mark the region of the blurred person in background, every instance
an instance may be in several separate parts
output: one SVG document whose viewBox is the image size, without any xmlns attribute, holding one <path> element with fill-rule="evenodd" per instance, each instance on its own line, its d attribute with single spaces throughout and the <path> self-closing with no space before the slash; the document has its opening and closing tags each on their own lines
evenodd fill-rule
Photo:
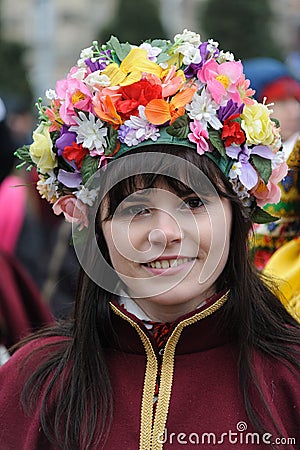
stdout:
<svg viewBox="0 0 300 450">
<path fill-rule="evenodd" d="M 6 202 L 8 207 L 12 202 L 12 196 L 17 194 L 19 201 L 19 208 L 13 208 L 14 215 L 0 219 L 0 234 L 3 238 L 3 245 L 6 251 L 13 252 L 22 263 L 39 289 L 54 315 L 58 318 L 67 317 L 72 307 L 75 289 L 75 279 L 79 268 L 76 256 L 73 248 L 70 244 L 71 234 L 71 226 L 59 217 L 53 216 L 52 211 L 47 202 L 39 194 L 36 189 L 36 184 L 38 180 L 37 174 L 34 169 L 29 172 L 20 167 L 20 170 L 15 170 L 5 182 L 5 186 L 22 186 L 17 193 L 11 189 L 4 189 L 6 196 L 2 195 L 2 202 Z M 27 144 L 31 144 L 33 139 L 32 134 L 37 119 L 29 105 L 21 99 L 14 98 L 8 100 L 6 124 L 10 132 L 12 149 L 11 154 L 19 147 Z"/>
<path fill-rule="evenodd" d="M 28 334 L 44 325 L 49 325 L 53 321 L 51 313 L 40 293 L 38 288 L 23 265 L 15 254 L 16 243 L 20 232 L 25 209 L 26 195 L 26 187 L 13 188 L 21 182 L 20 178 L 11 174 L 15 160 L 13 153 L 13 142 L 9 127 L 6 122 L 6 107 L 0 98 L 0 140 L 1 144 L 0 159 L 0 246 L 0 365 L 4 364 L 9 357 L 8 348 L 13 345 Z M 31 243 L 27 242 L 28 248 L 31 249 Z"/>
<path fill-rule="evenodd" d="M 255 229 L 254 238 L 251 242 L 254 263 L 259 270 L 263 269 L 275 251 L 283 245 L 299 235 L 300 229 L 300 195 L 299 191 L 300 143 L 300 84 L 290 72 L 287 66 L 280 61 L 270 58 L 253 58 L 243 62 L 245 70 L 246 77 L 250 79 L 252 87 L 255 91 L 255 98 L 259 101 L 263 101 L 267 104 L 272 104 L 273 116 L 279 120 L 285 156 L 289 169 L 287 174 L 279 184 L 281 192 L 281 196 L 277 204 L 266 205 L 264 209 L 274 216 L 281 219 L 268 224 L 258 225 Z"/>
</svg>

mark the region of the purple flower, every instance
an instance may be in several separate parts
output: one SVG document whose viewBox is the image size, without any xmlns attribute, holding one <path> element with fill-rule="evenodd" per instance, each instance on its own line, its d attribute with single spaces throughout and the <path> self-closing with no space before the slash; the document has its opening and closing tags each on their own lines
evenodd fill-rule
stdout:
<svg viewBox="0 0 300 450">
<path fill-rule="evenodd" d="M 72 188 L 78 188 L 82 181 L 82 177 L 80 172 L 79 171 L 71 172 L 66 171 L 62 169 L 60 169 L 58 173 L 57 180 L 67 187 Z"/>
<path fill-rule="evenodd" d="M 234 103 L 232 99 L 230 99 L 225 106 L 220 106 L 217 113 L 218 117 L 221 122 L 223 122 L 227 119 L 233 115 L 238 114 L 240 115 L 242 112 L 244 107 L 244 103 L 239 106 L 235 101 Z"/>
<path fill-rule="evenodd" d="M 197 75 L 197 72 L 202 68 L 204 63 L 208 60 L 211 55 L 210 49 L 209 51 L 208 48 L 209 43 L 207 42 L 203 42 L 198 47 L 200 51 L 201 59 L 200 63 L 196 64 L 192 63 L 188 65 L 184 71 L 186 78 L 190 78 Z M 216 50 L 212 53 L 214 58 L 218 57 L 219 53 L 220 53 L 218 49 L 214 49 Z"/>
<path fill-rule="evenodd" d="M 73 142 L 76 142 L 76 134 L 77 133 L 68 131 L 68 127 L 64 125 L 63 125 L 60 132 L 60 136 L 56 141 L 56 146 L 58 150 L 58 156 L 61 156 L 65 147 L 67 146 L 71 146 Z"/>
<path fill-rule="evenodd" d="M 272 160 L 274 156 L 273 152 L 271 150 L 268 146 L 260 145 L 255 146 L 250 148 L 245 144 L 239 146 L 233 145 L 226 147 L 226 153 L 230 158 L 238 160 L 241 164 L 240 173 L 239 178 L 242 184 L 249 190 L 253 188 L 257 184 L 258 180 L 258 175 L 255 169 L 252 165 L 249 160 L 251 155 L 258 155 L 264 158 Z"/>
<path fill-rule="evenodd" d="M 119 128 L 118 133 L 118 137 L 120 141 L 120 142 L 124 143 L 127 135 L 130 132 L 131 128 L 129 126 L 125 125 L 121 125 Z"/>
<path fill-rule="evenodd" d="M 94 72 L 98 70 L 104 70 L 106 67 L 108 63 L 111 58 L 111 51 L 109 50 L 105 50 L 107 51 L 102 51 L 99 58 L 93 62 L 90 58 L 85 60 L 86 65 L 90 68 L 91 72 Z"/>
</svg>

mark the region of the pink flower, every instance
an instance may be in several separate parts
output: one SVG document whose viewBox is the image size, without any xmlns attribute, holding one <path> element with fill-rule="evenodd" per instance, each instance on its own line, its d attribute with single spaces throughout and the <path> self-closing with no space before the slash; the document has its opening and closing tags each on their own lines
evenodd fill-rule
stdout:
<svg viewBox="0 0 300 450">
<path fill-rule="evenodd" d="M 87 207 L 82 201 L 78 199 L 73 195 L 70 194 L 62 197 L 57 200 L 53 206 L 53 210 L 56 215 L 63 213 L 67 222 L 73 223 L 77 223 L 79 226 L 78 230 L 82 230 L 84 227 L 88 227 Z"/>
<path fill-rule="evenodd" d="M 201 155 L 208 151 L 211 151 L 209 144 L 207 140 L 209 137 L 207 130 L 203 129 L 201 122 L 200 122 L 196 120 L 195 121 L 190 123 L 190 128 L 192 132 L 188 134 L 188 137 L 190 141 L 196 143 L 197 145 L 197 152 L 200 156 Z"/>
<path fill-rule="evenodd" d="M 241 100 L 240 95 L 237 89 L 237 86 L 243 74 L 243 67 L 241 61 L 231 61 L 218 64 L 215 60 L 211 59 L 204 63 L 203 67 L 198 71 L 197 76 L 200 81 L 207 84 L 207 87 L 211 94 L 213 99 L 216 103 L 221 105 L 227 100 L 232 99 L 235 103 L 241 104 Z"/>
<path fill-rule="evenodd" d="M 83 82 L 76 78 L 72 76 L 72 73 L 70 73 L 66 79 L 60 80 L 56 83 L 56 91 L 58 96 L 61 100 L 60 115 L 64 122 L 69 125 L 76 125 L 76 123 L 72 117 L 76 115 L 74 108 L 88 112 L 92 112 L 92 94 L 88 88 Z"/>
<path fill-rule="evenodd" d="M 255 90 L 251 89 L 250 86 L 250 81 L 249 79 L 245 79 L 245 75 L 243 74 L 237 84 L 237 90 L 240 96 L 240 100 L 245 104 L 250 105 L 254 104 L 254 100 L 251 97 L 255 94 Z"/>
<path fill-rule="evenodd" d="M 280 188 L 279 188 L 278 184 L 286 175 L 288 171 L 288 167 L 285 161 L 276 168 L 273 171 L 268 181 L 267 186 L 261 179 L 258 183 L 250 192 L 256 199 L 258 207 L 262 207 L 269 203 L 275 204 L 279 202 L 281 194 Z"/>
</svg>

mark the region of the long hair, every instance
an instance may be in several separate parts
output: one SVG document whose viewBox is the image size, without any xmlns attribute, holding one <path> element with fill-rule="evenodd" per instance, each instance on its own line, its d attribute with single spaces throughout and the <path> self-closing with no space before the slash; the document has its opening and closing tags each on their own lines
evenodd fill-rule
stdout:
<svg viewBox="0 0 300 450">
<path fill-rule="evenodd" d="M 105 358 L 105 353 L 115 336 L 112 324 L 109 303 L 115 296 L 103 288 L 101 283 L 95 283 L 82 269 L 79 278 L 74 315 L 71 319 L 24 340 L 22 344 L 41 336 L 65 336 L 56 344 L 51 343 L 51 350 L 28 380 L 23 391 L 22 400 L 25 408 L 30 411 L 34 406 L 41 386 L 47 381 L 47 385 L 41 413 L 41 424 L 47 439 L 59 448 L 66 450 L 89 448 L 93 444 L 102 445 L 108 436 L 113 412 L 112 390 Z M 259 432 L 265 428 L 257 416 L 250 392 L 253 385 L 257 390 L 268 414 L 267 406 L 255 374 L 252 355 L 255 350 L 300 370 L 292 344 L 300 345 L 299 328 L 296 321 L 290 316 L 276 296 L 263 281 L 248 259 L 248 236 L 252 226 L 250 216 L 233 190 L 228 180 L 210 159 L 178 145 L 176 155 L 191 163 L 201 170 L 213 184 L 218 194 L 230 200 L 232 209 L 231 243 L 227 263 L 217 282 L 217 289 L 230 288 L 229 299 L 223 307 L 222 326 L 231 331 L 237 347 L 240 385 L 248 418 Z M 137 189 L 154 186 L 161 175 L 153 173 L 142 173 L 117 182 L 107 194 L 107 203 L 108 207 L 106 220 L 112 217 L 117 206 L 126 196 Z M 176 167 L 180 181 L 167 176 L 166 181 L 176 193 L 196 183 L 182 167 Z M 164 146 L 156 145 L 134 150 L 137 153 L 158 152 L 162 155 L 174 154 L 174 146 Z M 96 227 L 99 248 L 106 261 L 110 264 L 107 247 L 98 220 Z M 120 162 L 121 171 L 125 168 L 128 161 L 121 157 Z M 158 171 L 164 163 L 163 157 L 159 162 Z M 100 271 L 104 280 L 106 275 L 105 271 Z M 53 407 L 53 394 L 55 398 L 55 407 Z M 106 177 L 112 176 L 108 171 Z"/>
</svg>

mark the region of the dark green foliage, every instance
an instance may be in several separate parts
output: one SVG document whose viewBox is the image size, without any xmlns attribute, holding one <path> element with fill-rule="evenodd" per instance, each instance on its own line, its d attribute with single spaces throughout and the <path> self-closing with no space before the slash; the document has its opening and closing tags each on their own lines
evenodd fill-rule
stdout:
<svg viewBox="0 0 300 450">
<path fill-rule="evenodd" d="M 111 35 L 117 36 L 120 42 L 129 42 L 138 45 L 144 40 L 158 38 L 165 38 L 166 36 L 161 24 L 159 16 L 158 4 L 157 0 L 119 0 L 119 4 L 114 18 L 111 23 L 107 24 L 107 27 L 100 32 L 99 37 L 99 42 L 103 43 L 107 41 Z"/>
<path fill-rule="evenodd" d="M 274 14 L 269 0 L 253 0 L 249 1 L 239 0 L 206 0 L 202 6 L 200 21 L 202 33 L 202 38 L 212 38 L 220 43 L 220 48 L 224 50 L 230 50 L 238 59 L 246 59 L 259 56 L 264 56 L 275 57 L 280 60 L 281 52 L 278 43 L 276 43 L 271 31 L 274 25 Z"/>
<path fill-rule="evenodd" d="M 29 82 L 27 70 L 23 61 L 25 48 L 21 43 L 10 42 L 3 40 L 0 35 L 0 63 L 1 67 L 0 74 L 0 94 L 4 99 L 9 101 L 12 98 L 18 98 L 25 102 L 32 103 L 33 93 Z"/>
</svg>

